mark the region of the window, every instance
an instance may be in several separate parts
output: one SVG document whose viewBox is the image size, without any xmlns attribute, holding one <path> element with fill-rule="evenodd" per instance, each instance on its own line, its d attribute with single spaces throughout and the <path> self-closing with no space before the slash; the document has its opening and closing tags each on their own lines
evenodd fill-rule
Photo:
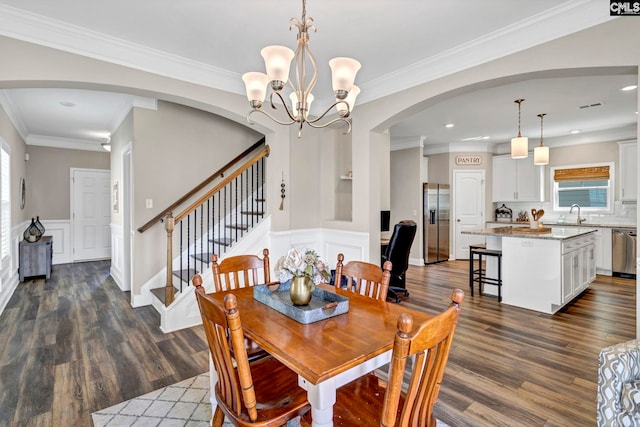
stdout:
<svg viewBox="0 0 640 427">
<path fill-rule="evenodd" d="M 4 267 L 10 256 L 11 226 L 10 178 L 10 156 L 9 147 L 3 142 L 0 151 L 0 242 L 0 258 Z"/>
<path fill-rule="evenodd" d="M 611 211 L 613 194 L 612 183 L 612 176 L 613 164 L 606 164 L 586 165 L 567 168 L 552 168 L 554 207 L 555 211 L 565 211 L 570 209 L 572 205 L 577 204 L 585 211 Z"/>
</svg>

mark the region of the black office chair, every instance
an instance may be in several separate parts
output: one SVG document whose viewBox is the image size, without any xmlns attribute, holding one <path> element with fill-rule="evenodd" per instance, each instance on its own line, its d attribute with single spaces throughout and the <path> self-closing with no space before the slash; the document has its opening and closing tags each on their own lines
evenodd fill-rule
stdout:
<svg viewBox="0 0 640 427">
<path fill-rule="evenodd" d="M 394 230 L 386 250 L 382 257 L 382 265 L 386 261 L 390 261 L 392 264 L 390 284 L 388 294 L 388 298 L 394 298 L 398 304 L 400 301 L 400 295 L 409 296 L 406 286 L 405 279 L 405 273 L 409 264 L 409 253 L 416 233 L 417 227 L 416 222 L 411 220 L 403 220 L 394 226 Z"/>
</svg>

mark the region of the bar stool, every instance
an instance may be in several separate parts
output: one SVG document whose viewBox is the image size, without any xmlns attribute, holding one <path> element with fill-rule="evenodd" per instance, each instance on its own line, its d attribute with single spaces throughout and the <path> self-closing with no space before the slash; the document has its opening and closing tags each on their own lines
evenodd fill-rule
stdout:
<svg viewBox="0 0 640 427">
<path fill-rule="evenodd" d="M 482 293 L 482 286 L 485 284 L 494 285 L 498 287 L 498 301 L 502 302 L 501 289 L 502 284 L 501 273 L 501 263 L 502 251 L 498 250 L 486 249 L 486 244 L 477 244 L 475 245 L 470 245 L 469 250 L 470 257 L 469 260 L 469 283 L 471 290 L 471 296 L 474 296 L 474 283 L 478 283 L 480 296 Z M 488 257 L 497 257 L 498 263 L 498 267 L 497 278 L 486 277 L 486 271 L 482 267 L 483 256 Z M 475 270 L 475 258 L 477 254 L 478 260 L 478 268 Z"/>
</svg>

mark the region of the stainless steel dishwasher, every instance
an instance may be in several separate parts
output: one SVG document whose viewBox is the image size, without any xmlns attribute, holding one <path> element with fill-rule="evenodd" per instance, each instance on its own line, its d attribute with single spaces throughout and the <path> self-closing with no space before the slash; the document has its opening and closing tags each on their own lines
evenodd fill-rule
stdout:
<svg viewBox="0 0 640 427">
<path fill-rule="evenodd" d="M 635 229 L 612 229 L 612 272 L 614 276 L 629 277 L 636 279 L 636 255 L 637 233 Z"/>
</svg>

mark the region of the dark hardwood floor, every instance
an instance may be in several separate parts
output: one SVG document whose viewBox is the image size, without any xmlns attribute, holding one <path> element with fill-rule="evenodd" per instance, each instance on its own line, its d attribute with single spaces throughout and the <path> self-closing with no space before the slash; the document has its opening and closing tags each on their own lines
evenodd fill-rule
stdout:
<svg viewBox="0 0 640 427">
<path fill-rule="evenodd" d="M 407 276 L 410 297 L 403 305 L 432 313 L 440 312 L 447 304 L 452 289 L 458 287 L 465 291 L 465 299 L 439 398 L 434 410 L 438 418 L 453 426 L 596 426 L 595 408 L 597 381 L 597 357 L 602 347 L 635 338 L 635 280 L 600 276 L 582 296 L 560 312 L 552 316 L 497 303 L 496 297 L 470 295 L 468 284 L 468 262 L 464 261 L 450 261 L 425 267 L 410 267 Z"/>
<path fill-rule="evenodd" d="M 208 350 L 202 328 L 198 327 L 164 335 L 159 329 L 160 317 L 152 307 L 130 308 L 130 292 L 122 292 L 109 276 L 109 261 L 54 265 L 51 278 L 45 282 L 44 278 L 29 281 L 20 284 L 0 318 L 0 426 L 92 426 L 90 414 L 95 411 L 196 375 L 208 370 Z"/>
<path fill-rule="evenodd" d="M 51 280 L 39 279 L 20 284 L 0 319 L 0 426 L 91 426 L 90 413 L 201 373 L 208 369 L 208 355 L 202 327 L 197 327 L 165 335 L 159 329 L 159 316 L 152 307 L 130 308 L 129 293 L 120 291 L 108 275 L 109 262 L 90 262 L 54 266 Z M 635 338 L 635 281 L 601 276 L 583 296 L 560 313 L 550 316 L 498 303 L 495 297 L 468 294 L 467 261 L 454 261 L 423 267 L 410 267 L 407 277 L 410 296 L 402 305 L 431 313 L 438 313 L 448 304 L 452 288 L 459 287 L 465 291 L 466 297 L 440 395 L 435 411 L 438 418 L 453 426 L 594 426 L 598 352 L 602 347 Z"/>
</svg>

